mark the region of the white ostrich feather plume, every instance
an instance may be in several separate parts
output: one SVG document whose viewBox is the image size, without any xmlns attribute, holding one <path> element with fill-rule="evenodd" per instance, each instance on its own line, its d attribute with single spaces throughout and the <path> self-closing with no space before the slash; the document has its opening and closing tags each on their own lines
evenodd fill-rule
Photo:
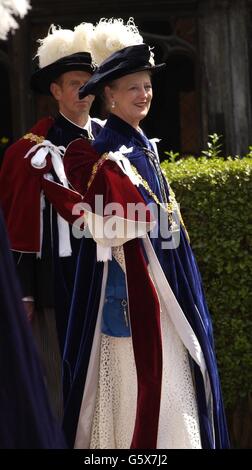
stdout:
<svg viewBox="0 0 252 470">
<path fill-rule="evenodd" d="M 64 29 L 58 26 L 52 25 L 50 26 L 48 34 L 45 38 L 37 40 L 40 44 L 36 56 L 39 56 L 39 67 L 42 68 L 56 61 L 57 60 L 72 54 L 80 52 L 89 52 L 88 38 L 91 33 L 92 35 L 93 27 L 92 23 L 81 23 L 72 30 Z"/>
<path fill-rule="evenodd" d="M 80 24 L 74 28 L 74 32 L 72 48 L 73 52 L 71 53 L 78 52 L 90 52 L 89 39 L 92 34 L 94 27 L 92 23 L 82 23 Z"/>
<path fill-rule="evenodd" d="M 22 18 L 26 15 L 27 11 L 31 8 L 29 0 L 0 0 L 0 39 L 2 40 L 6 39 L 9 31 L 13 32 L 19 26 L 14 16 Z"/>
<path fill-rule="evenodd" d="M 122 19 L 113 19 L 115 18 L 108 19 L 102 18 L 95 27 L 89 41 L 92 58 L 93 62 L 98 66 L 109 56 L 113 53 L 125 47 L 143 43 L 143 39 L 139 32 L 137 27 L 134 22 L 133 18 L 129 18 L 128 22 L 124 24 Z"/>
</svg>

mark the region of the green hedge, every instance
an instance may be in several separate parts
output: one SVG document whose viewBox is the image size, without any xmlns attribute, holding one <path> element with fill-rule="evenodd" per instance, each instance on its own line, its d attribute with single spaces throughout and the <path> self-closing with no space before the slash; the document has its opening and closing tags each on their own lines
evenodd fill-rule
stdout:
<svg viewBox="0 0 252 470">
<path fill-rule="evenodd" d="M 192 246 L 202 274 L 206 295 L 214 326 L 216 350 L 225 403 L 226 407 L 232 407 L 237 400 L 245 396 L 252 391 L 252 162 L 252 158 L 236 159 L 214 159 L 210 160 L 205 158 L 195 159 L 191 157 L 174 163 L 163 162 L 162 166 L 179 202 L 184 221 L 190 236 Z"/>
</svg>

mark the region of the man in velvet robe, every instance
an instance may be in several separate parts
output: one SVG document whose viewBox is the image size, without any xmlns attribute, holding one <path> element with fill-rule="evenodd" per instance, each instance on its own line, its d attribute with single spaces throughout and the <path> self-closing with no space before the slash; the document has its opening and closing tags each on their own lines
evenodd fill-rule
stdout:
<svg viewBox="0 0 252 470">
<path fill-rule="evenodd" d="M 46 193 L 39 169 L 45 166 L 43 161 L 35 162 L 34 166 L 39 172 L 34 172 L 28 154 L 40 159 L 42 152 L 51 154 L 53 163 L 48 172 L 48 178 L 66 186 L 66 181 L 62 175 L 61 161 L 68 144 L 76 138 L 93 139 L 98 133 L 102 125 L 101 121 L 90 117 L 89 113 L 94 97 L 90 96 L 83 100 L 78 99 L 78 88 L 91 77 L 93 70 L 90 54 L 87 50 L 87 36 L 92 25 L 84 23 L 72 30 L 57 29 L 52 25 L 48 35 L 41 41 L 38 49 L 39 67 L 31 77 L 31 87 L 36 93 L 53 96 L 58 108 L 57 116 L 43 118 L 38 122 L 20 139 L 8 148 L 3 161 L 0 174 L 0 200 L 2 207 L 22 289 L 23 300 L 28 317 L 32 322 L 35 334 L 38 338 L 47 374 L 48 385 L 56 412 L 60 413 L 61 354 L 63 354 L 65 336 L 71 299 L 80 240 L 72 236 L 71 230 L 52 207 L 50 199 Z"/>
</svg>

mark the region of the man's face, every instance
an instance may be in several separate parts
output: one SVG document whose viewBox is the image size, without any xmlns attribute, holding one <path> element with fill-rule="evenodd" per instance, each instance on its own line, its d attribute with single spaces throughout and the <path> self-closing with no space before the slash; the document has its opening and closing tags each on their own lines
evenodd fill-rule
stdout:
<svg viewBox="0 0 252 470">
<path fill-rule="evenodd" d="M 82 115 L 88 115 L 92 104 L 94 99 L 94 95 L 89 95 L 80 101 L 78 94 L 79 88 L 87 82 L 91 76 L 91 74 L 85 71 L 71 71 L 65 73 L 61 75 L 57 81 L 51 84 L 51 91 L 54 97 L 58 101 L 59 107 L 59 111 L 61 111 L 65 116 L 74 121 Z"/>
</svg>

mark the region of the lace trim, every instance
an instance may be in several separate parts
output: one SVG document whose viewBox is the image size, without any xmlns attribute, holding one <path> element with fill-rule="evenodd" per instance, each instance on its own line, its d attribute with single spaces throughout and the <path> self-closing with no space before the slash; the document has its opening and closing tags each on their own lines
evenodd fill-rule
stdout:
<svg viewBox="0 0 252 470">
<path fill-rule="evenodd" d="M 116 338 L 102 335 L 100 357 L 99 382 L 97 393 L 95 410 L 92 428 L 90 448 L 105 449 L 130 448 L 134 428 L 136 408 L 137 390 L 137 380 L 132 343 L 131 338 Z M 161 312 L 161 316 L 163 347 L 163 373 L 162 390 L 159 425 L 157 448 L 166 449 L 196 449 L 201 448 L 201 443 L 196 400 L 195 395 L 188 356 L 187 352 L 176 332 L 171 320 Z"/>
<path fill-rule="evenodd" d="M 123 246 L 119 246 L 115 247 L 112 247 L 112 254 L 113 256 L 120 266 L 124 273 L 126 273 L 126 267 L 124 253 Z"/>
<path fill-rule="evenodd" d="M 137 383 L 132 344 L 131 338 L 118 338 L 102 335 L 99 377 L 99 383 L 97 392 L 95 412 L 93 421 L 90 448 L 97 449 L 129 449 L 134 429 L 136 409 Z"/>
</svg>

